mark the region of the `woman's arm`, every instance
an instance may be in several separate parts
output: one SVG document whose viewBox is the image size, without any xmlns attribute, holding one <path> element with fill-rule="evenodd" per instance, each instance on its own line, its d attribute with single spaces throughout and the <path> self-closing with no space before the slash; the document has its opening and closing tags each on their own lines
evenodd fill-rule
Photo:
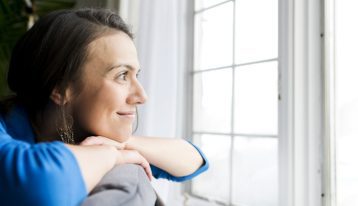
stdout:
<svg viewBox="0 0 358 206">
<path fill-rule="evenodd" d="M 71 151 L 74 155 L 78 163 L 80 169 L 88 192 L 92 190 L 95 186 L 108 171 L 113 168 L 117 161 L 117 155 L 118 151 L 114 146 L 104 145 L 82 146 L 66 145 Z"/>
<path fill-rule="evenodd" d="M 189 175 L 196 171 L 203 163 L 203 159 L 197 150 L 191 144 L 186 141 L 182 139 L 159 138 L 157 137 L 144 137 L 132 136 L 128 141 L 125 148 L 131 150 L 136 150 L 146 158 L 150 164 L 162 169 L 174 176 L 179 177 Z"/>
<path fill-rule="evenodd" d="M 149 163 L 136 151 L 131 151 L 117 150 L 115 146 L 101 145 L 82 146 L 66 145 L 59 141 L 39 143 L 32 145 L 21 141 L 15 140 L 5 134 L 0 134 L 0 198 L 4 205 L 52 205 L 56 206 L 69 205 L 79 205 L 80 203 L 105 174 L 108 171 L 116 164 L 129 163 L 140 164 L 146 171 L 150 169 Z"/>
<path fill-rule="evenodd" d="M 32 145 L 24 142 L 13 139 L 6 134 L 0 134 L 0 198 L 3 205 L 52 205 L 56 206 L 65 205 L 78 205 L 87 196 L 86 186 L 75 158 L 69 149 L 62 142 L 41 143 Z"/>
<path fill-rule="evenodd" d="M 105 144 L 98 138 L 89 137 L 83 141 L 80 146 L 74 145 L 66 145 L 72 152 L 76 158 L 86 185 L 87 191 L 91 191 L 108 171 L 112 169 L 115 165 L 128 163 L 137 164 L 143 167 L 150 180 L 152 175 L 151 173 L 150 166 L 146 159 L 140 155 L 137 151 L 133 151 L 123 150 L 119 149 L 120 145 L 119 143 L 111 145 Z"/>
</svg>

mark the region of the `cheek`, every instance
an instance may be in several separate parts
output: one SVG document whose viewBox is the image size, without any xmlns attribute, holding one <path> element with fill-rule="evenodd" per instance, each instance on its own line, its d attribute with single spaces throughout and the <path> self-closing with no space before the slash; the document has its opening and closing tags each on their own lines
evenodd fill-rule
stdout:
<svg viewBox="0 0 358 206">
<path fill-rule="evenodd" d="M 75 111 L 76 116 L 80 129 L 89 134 L 107 137 L 121 142 L 126 141 L 132 132 L 132 122 L 121 118 L 118 116 L 117 112 L 123 110 L 121 109 L 126 109 L 126 100 L 124 94 L 119 89 L 112 86 L 107 86 L 95 92 L 88 92 L 78 98 Z"/>
</svg>

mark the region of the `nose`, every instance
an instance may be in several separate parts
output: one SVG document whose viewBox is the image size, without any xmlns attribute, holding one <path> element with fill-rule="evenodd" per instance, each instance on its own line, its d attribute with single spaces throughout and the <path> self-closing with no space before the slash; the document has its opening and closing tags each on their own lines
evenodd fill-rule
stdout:
<svg viewBox="0 0 358 206">
<path fill-rule="evenodd" d="M 146 101 L 148 97 L 144 89 L 140 83 L 139 81 L 134 81 L 131 94 L 129 96 L 127 99 L 127 103 L 130 104 L 144 104 Z"/>
</svg>

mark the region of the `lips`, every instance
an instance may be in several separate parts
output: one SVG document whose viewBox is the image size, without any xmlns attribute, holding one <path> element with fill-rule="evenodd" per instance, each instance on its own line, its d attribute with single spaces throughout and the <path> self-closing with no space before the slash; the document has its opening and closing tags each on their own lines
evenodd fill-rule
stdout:
<svg viewBox="0 0 358 206">
<path fill-rule="evenodd" d="M 125 116 L 126 115 L 134 115 L 137 113 L 135 112 L 117 112 L 117 114 Z"/>
<path fill-rule="evenodd" d="M 117 112 L 117 113 L 121 119 L 127 119 L 131 121 L 133 121 L 136 115 L 136 112 Z"/>
</svg>

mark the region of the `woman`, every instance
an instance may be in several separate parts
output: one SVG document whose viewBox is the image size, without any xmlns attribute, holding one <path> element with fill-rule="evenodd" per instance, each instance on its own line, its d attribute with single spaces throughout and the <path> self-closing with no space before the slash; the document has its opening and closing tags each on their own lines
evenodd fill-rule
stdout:
<svg viewBox="0 0 358 206">
<path fill-rule="evenodd" d="M 133 122 L 136 116 L 136 105 L 145 103 L 147 97 L 137 78 L 140 68 L 135 47 L 132 40 L 132 34 L 119 16 L 106 10 L 94 9 L 84 9 L 80 10 L 67 10 L 53 12 L 39 20 L 18 42 L 13 51 L 8 72 L 8 86 L 16 95 L 2 102 L 0 121 L 0 195 L 3 205 L 79 205 L 104 175 L 116 165 L 131 163 L 142 165 L 148 177 L 164 178 L 175 181 L 182 181 L 190 179 L 208 169 L 208 163 L 200 150 L 193 145 L 183 140 L 131 136 Z"/>
</svg>

